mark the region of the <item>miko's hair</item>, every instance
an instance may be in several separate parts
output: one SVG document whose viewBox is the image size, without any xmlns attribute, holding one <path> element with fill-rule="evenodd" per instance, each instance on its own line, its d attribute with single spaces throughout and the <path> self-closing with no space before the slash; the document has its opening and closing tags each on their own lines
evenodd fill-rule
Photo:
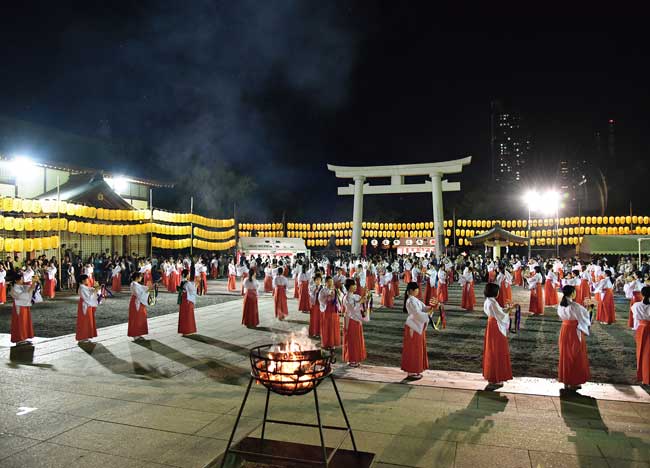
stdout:
<svg viewBox="0 0 650 468">
<path fill-rule="evenodd" d="M 487 283 L 484 289 L 484 296 L 487 298 L 496 298 L 498 295 L 500 287 L 495 283 Z"/>
<path fill-rule="evenodd" d="M 405 292 L 404 298 L 403 311 L 405 313 L 407 312 L 406 307 L 406 303 L 408 299 L 409 295 L 409 292 L 419 289 L 419 285 L 415 282 L 409 282 L 407 285 Z"/>
<path fill-rule="evenodd" d="M 641 293 L 643 296 L 644 297 L 643 302 L 645 305 L 649 305 L 650 303 L 650 286 L 646 286 L 642 288 Z"/>
<path fill-rule="evenodd" d="M 561 306 L 566 307 L 570 304 L 569 303 L 570 296 L 574 294 L 576 290 L 574 286 L 570 285 L 566 285 L 562 288 L 563 296 L 563 297 L 560 303 Z"/>
<path fill-rule="evenodd" d="M 350 287 L 354 285 L 356 285 L 356 283 L 354 279 L 348 278 L 345 282 L 345 286 L 346 290 L 349 290 Z"/>
</svg>

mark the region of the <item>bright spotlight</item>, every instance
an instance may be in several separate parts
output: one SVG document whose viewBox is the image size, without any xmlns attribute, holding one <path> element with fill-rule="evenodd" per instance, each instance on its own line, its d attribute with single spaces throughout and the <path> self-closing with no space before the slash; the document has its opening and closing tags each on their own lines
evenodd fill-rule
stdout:
<svg viewBox="0 0 650 468">
<path fill-rule="evenodd" d="M 526 204 L 529 208 L 531 211 L 535 211 L 538 207 L 540 204 L 540 193 L 534 190 L 530 190 L 525 194 L 524 199 Z"/>
<path fill-rule="evenodd" d="M 110 184 L 115 191 L 119 193 L 121 193 L 125 192 L 128 188 L 128 181 L 125 177 L 121 176 L 116 176 L 118 177 L 113 178 L 110 180 Z"/>
<path fill-rule="evenodd" d="M 553 190 L 549 190 L 544 193 L 542 207 L 544 213 L 548 215 L 556 213 L 558 209 L 560 201 L 560 195 L 557 191 Z"/>
<path fill-rule="evenodd" d="M 9 170 L 14 177 L 19 178 L 23 180 L 30 179 L 36 177 L 37 175 L 34 169 L 36 165 L 33 160 L 26 156 L 20 155 L 14 155 L 9 162 Z"/>
</svg>

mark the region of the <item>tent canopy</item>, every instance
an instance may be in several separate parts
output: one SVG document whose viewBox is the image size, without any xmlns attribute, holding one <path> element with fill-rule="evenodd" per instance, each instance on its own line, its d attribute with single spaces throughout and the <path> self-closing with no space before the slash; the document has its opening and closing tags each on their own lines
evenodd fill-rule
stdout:
<svg viewBox="0 0 650 468">
<path fill-rule="evenodd" d="M 505 245 L 509 242 L 523 244 L 528 244 L 528 237 L 518 236 L 508 231 L 503 229 L 498 222 L 493 228 L 481 234 L 468 239 L 473 245 L 478 244 L 484 244 L 489 246 L 498 245 Z"/>
<path fill-rule="evenodd" d="M 246 254 L 288 255 L 304 254 L 308 252 L 303 238 L 265 237 L 244 237 L 239 239 L 239 250 Z"/>
<path fill-rule="evenodd" d="M 630 255 L 639 253 L 639 239 L 648 239 L 641 242 L 641 253 L 650 253 L 650 238 L 642 236 L 628 235 L 615 236 L 607 235 L 585 235 L 582 241 L 577 247 L 578 252 L 582 255 L 599 254 L 622 255 Z"/>
</svg>

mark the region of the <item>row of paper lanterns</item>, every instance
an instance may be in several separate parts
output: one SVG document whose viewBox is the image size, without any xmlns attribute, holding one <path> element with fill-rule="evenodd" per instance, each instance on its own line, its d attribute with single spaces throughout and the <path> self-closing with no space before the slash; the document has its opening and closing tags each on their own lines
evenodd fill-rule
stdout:
<svg viewBox="0 0 650 468">
<path fill-rule="evenodd" d="M 257 233 L 257 237 L 282 237 L 284 236 L 284 232 L 282 231 L 258 231 Z M 252 232 L 250 231 L 239 231 L 239 237 L 252 237 Z"/>
<path fill-rule="evenodd" d="M 49 237 L 33 238 L 28 238 L 24 239 L 20 238 L 4 238 L 0 237 L 0 251 L 9 253 L 18 252 L 29 252 L 55 249 L 59 248 L 60 244 L 59 236 L 47 236 Z"/>
<path fill-rule="evenodd" d="M 0 199 L 0 207 L 3 212 L 28 213 L 35 214 L 45 213 L 50 214 L 55 213 L 84 218 L 114 221 L 142 221 L 151 219 L 151 210 L 124 210 L 99 208 L 61 201 L 53 200 L 38 200 L 7 197 Z M 191 213 L 173 213 L 160 210 L 153 210 L 153 220 L 174 223 L 192 223 L 213 228 L 227 228 L 235 226 L 234 219 L 219 219 L 209 218 Z"/>
<path fill-rule="evenodd" d="M 227 231 L 208 231 L 194 226 L 193 235 L 197 237 L 210 240 L 220 240 L 229 239 L 234 237 L 235 233 L 234 228 Z"/>
<path fill-rule="evenodd" d="M 239 223 L 239 231 L 250 231 L 254 230 L 259 231 L 277 231 L 283 228 L 283 223 Z"/>
<path fill-rule="evenodd" d="M 156 237 L 152 237 L 152 245 L 154 248 L 158 248 L 170 250 L 174 250 L 187 249 L 191 246 L 198 249 L 212 251 L 226 250 L 235 246 L 235 240 L 233 239 L 223 242 L 211 242 L 198 239 L 184 238 L 186 239 L 165 239 Z"/>
</svg>

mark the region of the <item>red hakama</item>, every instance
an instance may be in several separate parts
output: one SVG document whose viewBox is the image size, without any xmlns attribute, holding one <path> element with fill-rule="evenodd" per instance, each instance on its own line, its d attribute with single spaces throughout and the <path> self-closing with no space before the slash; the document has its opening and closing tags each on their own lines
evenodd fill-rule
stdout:
<svg viewBox="0 0 650 468">
<path fill-rule="evenodd" d="M 559 304 L 558 295 L 556 290 L 551 279 L 546 279 L 545 284 L 544 292 L 545 304 L 547 306 L 555 306 Z"/>
<path fill-rule="evenodd" d="M 345 362 L 354 363 L 358 363 L 364 361 L 367 357 L 362 323 L 352 319 L 349 319 L 345 335 L 345 341 L 343 349 L 343 358 Z"/>
<path fill-rule="evenodd" d="M 321 348 L 333 348 L 341 345 L 340 326 L 339 316 L 336 310 L 336 306 L 330 302 L 329 300 L 325 311 L 321 313 L 321 322 L 320 326 L 321 338 Z"/>
<path fill-rule="evenodd" d="M 93 275 L 94 274 L 89 274 L 88 277 L 88 286 L 93 287 L 94 287 L 95 281 Z"/>
<path fill-rule="evenodd" d="M 488 272 L 488 281 L 489 283 L 493 283 L 495 282 L 497 273 L 496 270 L 493 270 Z"/>
<path fill-rule="evenodd" d="M 604 294 L 601 299 L 598 303 L 597 314 L 596 320 L 600 322 L 604 322 L 608 324 L 614 323 L 616 319 L 614 302 L 612 289 L 608 288 L 604 290 Z"/>
<path fill-rule="evenodd" d="M 309 334 L 309 336 L 313 337 L 320 336 L 320 327 L 321 317 L 320 306 L 318 302 L 312 306 L 311 305 L 310 311 Z"/>
<path fill-rule="evenodd" d="M 574 301 L 575 302 L 581 305 L 583 305 L 584 299 L 582 293 L 582 288 L 581 284 L 579 284 L 575 286 L 575 290 L 576 294 Z"/>
<path fill-rule="evenodd" d="M 14 302 L 12 310 L 10 330 L 11 338 L 11 342 L 16 343 L 30 339 L 34 337 L 34 333 L 31 315 L 31 307 L 21 306 L 18 309 L 20 313 L 18 313 Z"/>
<path fill-rule="evenodd" d="M 79 297 L 77 312 L 76 335 L 76 340 L 80 341 L 98 337 L 95 317 L 96 307 L 87 306 L 85 315 L 83 312 L 83 299 Z"/>
<path fill-rule="evenodd" d="M 383 287 L 381 286 L 379 280 L 375 281 L 375 293 L 378 295 L 382 295 L 382 291 Z M 374 282 L 374 277 L 373 280 Z M 383 300 L 382 303 L 383 305 Z"/>
<path fill-rule="evenodd" d="M 227 289 L 229 291 L 236 291 L 236 275 L 230 275 L 228 276 Z"/>
<path fill-rule="evenodd" d="M 113 275 L 112 282 L 112 291 L 115 292 L 121 292 L 121 273 L 114 276 Z M 168 286 L 168 291 L 169 289 L 169 284 Z"/>
<path fill-rule="evenodd" d="M 366 278 L 366 285 L 369 290 L 371 290 L 375 289 L 375 279 L 374 275 L 367 275 Z"/>
<path fill-rule="evenodd" d="M 448 300 L 448 285 L 445 283 L 439 283 L 437 290 L 437 293 L 438 301 L 442 303 L 446 303 Z"/>
<path fill-rule="evenodd" d="M 288 316 L 288 309 L 286 291 L 286 286 L 276 286 L 274 293 L 275 317 L 281 320 Z"/>
<path fill-rule="evenodd" d="M 493 317 L 489 317 L 485 332 L 482 367 L 483 369 L 483 377 L 490 383 L 504 382 L 513 378 L 511 364 L 508 339 L 503 335 L 499 329 L 497 320 Z"/>
<path fill-rule="evenodd" d="M 250 328 L 259 326 L 258 299 L 255 289 L 251 291 L 247 291 L 246 295 L 244 296 L 243 305 L 242 324 Z"/>
<path fill-rule="evenodd" d="M 542 284 L 538 283 L 535 288 L 530 290 L 530 295 L 529 312 L 536 315 L 544 315 L 544 301 L 542 289 Z"/>
<path fill-rule="evenodd" d="M 411 282 L 412 280 L 411 270 L 405 270 L 404 273 L 404 282 L 407 283 Z"/>
<path fill-rule="evenodd" d="M 640 320 L 635 335 L 637 367 L 637 380 L 646 385 L 650 385 L 650 320 Z"/>
<path fill-rule="evenodd" d="M 584 304 L 584 300 L 586 299 L 590 299 L 591 297 L 591 292 L 589 282 L 587 279 L 582 279 L 580 285 L 582 302 L 580 302 L 580 304 Z"/>
<path fill-rule="evenodd" d="M 514 279 L 513 283 L 518 286 L 522 286 L 523 284 L 523 278 L 521 269 L 519 269 L 514 271 Z"/>
<path fill-rule="evenodd" d="M 187 294 L 184 290 L 181 297 L 181 302 L 179 312 L 178 333 L 183 335 L 187 335 L 191 334 L 196 333 L 197 329 L 196 326 L 194 310 L 194 303 L 187 300 Z"/>
<path fill-rule="evenodd" d="M 633 293 L 633 297 L 630 301 L 630 306 L 628 322 L 628 326 L 629 328 L 633 328 L 634 322 L 632 310 L 633 303 L 640 302 L 643 300 L 643 296 L 642 296 L 640 291 L 634 291 Z"/>
<path fill-rule="evenodd" d="M 43 290 L 43 294 L 44 296 L 52 299 L 55 297 L 55 293 L 56 279 L 52 279 L 46 278 Z"/>
<path fill-rule="evenodd" d="M 476 303 L 474 288 L 474 282 L 468 282 L 463 285 L 461 301 L 461 308 L 468 311 L 473 311 Z"/>
<path fill-rule="evenodd" d="M 244 283 L 247 277 L 248 277 L 248 273 L 242 273 L 241 286 L 241 295 L 244 296 Z"/>
<path fill-rule="evenodd" d="M 309 313 L 311 306 L 310 302 L 309 285 L 309 281 L 300 281 L 299 297 L 299 301 L 298 310 L 305 313 Z"/>
<path fill-rule="evenodd" d="M 272 281 L 273 279 L 271 275 L 267 274 L 264 279 L 264 292 L 269 293 L 273 292 L 273 288 Z"/>
<path fill-rule="evenodd" d="M 505 289 L 503 285 L 499 288 L 498 294 L 496 298 L 497 303 L 503 308 L 507 302 Z"/>
<path fill-rule="evenodd" d="M 586 342 L 586 336 L 583 334 L 580 340 L 577 334 L 578 320 L 563 320 L 560 332 L 559 346 L 558 381 L 571 386 L 580 385 L 588 381 L 590 377 L 590 372 Z"/>
<path fill-rule="evenodd" d="M 6 287 L 6 283 L 0 283 L 0 304 L 2 304 L 6 303 L 6 291 L 7 291 Z"/>
<path fill-rule="evenodd" d="M 396 272 L 393 276 L 391 283 L 391 292 L 393 293 L 393 297 L 397 297 L 400 295 L 399 286 L 399 278 Z"/>
<path fill-rule="evenodd" d="M 143 281 L 146 286 L 151 287 L 153 284 L 152 275 L 151 270 L 145 270 L 144 274 L 143 275 Z"/>
<path fill-rule="evenodd" d="M 437 298 L 437 288 L 431 286 L 429 281 L 426 282 L 424 302 L 427 306 L 432 298 Z"/>
<path fill-rule="evenodd" d="M 387 285 L 382 287 L 381 298 L 381 304 L 386 307 L 393 307 L 394 303 L 394 297 L 391 291 L 391 285 Z"/>
<path fill-rule="evenodd" d="M 202 282 L 202 286 L 203 286 L 201 295 L 206 295 L 208 290 L 207 279 L 207 273 L 205 272 L 201 272 L 200 275 L 200 281 Z"/>
<path fill-rule="evenodd" d="M 211 278 L 213 279 L 217 279 L 218 275 L 218 272 L 216 264 L 213 264 L 211 270 Z"/>
<path fill-rule="evenodd" d="M 404 326 L 403 347 L 401 362 L 401 369 L 408 373 L 419 374 L 428 369 L 429 365 L 426 344 L 426 333 L 425 329 L 420 335 L 407 326 Z"/>
<path fill-rule="evenodd" d="M 299 299 L 299 282 L 297 277 L 295 278 L 294 279 L 294 293 L 293 297 L 297 299 Z"/>
<path fill-rule="evenodd" d="M 132 337 L 142 336 L 148 334 L 147 313 L 145 305 L 140 303 L 140 307 L 136 309 L 136 296 L 131 296 L 129 307 L 128 327 L 127 336 Z"/>
</svg>

